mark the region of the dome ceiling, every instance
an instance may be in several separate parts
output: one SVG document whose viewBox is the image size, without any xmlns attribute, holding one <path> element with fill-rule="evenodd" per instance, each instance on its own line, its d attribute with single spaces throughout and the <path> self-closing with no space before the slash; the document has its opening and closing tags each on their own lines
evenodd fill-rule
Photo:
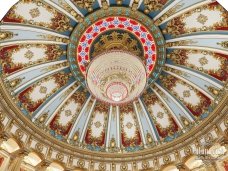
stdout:
<svg viewBox="0 0 228 171">
<path fill-rule="evenodd" d="M 149 150 L 175 141 L 202 123 L 214 110 L 223 96 L 227 82 L 228 34 L 228 12 L 216 2 L 201 0 L 176 0 L 172 1 L 164 0 L 145 1 L 121 0 L 61 0 L 21 0 L 11 8 L 1 22 L 0 27 L 1 91 L 8 100 L 7 102 L 10 107 L 14 108 L 20 118 L 27 118 L 28 122 L 32 122 L 43 137 L 52 137 L 56 143 L 62 142 L 76 150 L 84 149 L 92 154 L 105 153 L 112 155 L 127 153 L 135 154 Z"/>
</svg>

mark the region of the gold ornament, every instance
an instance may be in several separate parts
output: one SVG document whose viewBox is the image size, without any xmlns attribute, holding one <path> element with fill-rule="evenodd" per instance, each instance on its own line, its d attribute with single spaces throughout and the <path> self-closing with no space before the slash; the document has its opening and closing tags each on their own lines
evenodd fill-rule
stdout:
<svg viewBox="0 0 228 171">
<path fill-rule="evenodd" d="M 153 141 L 152 137 L 150 133 L 146 133 L 148 134 L 146 135 L 148 143 L 151 144 Z"/>
<path fill-rule="evenodd" d="M 37 143 L 35 147 L 35 148 L 38 152 L 42 152 L 43 150 L 43 145 L 39 143 Z"/>
<path fill-rule="evenodd" d="M 0 41 L 6 40 L 7 39 L 11 39 L 13 37 L 13 33 L 8 31 L 1 31 L 0 34 Z"/>
<path fill-rule="evenodd" d="M 15 134 L 18 139 L 22 139 L 22 138 L 24 134 L 20 129 L 17 129 L 15 133 Z"/>
<path fill-rule="evenodd" d="M 100 163 L 99 166 L 99 170 L 101 171 L 105 171 L 106 170 L 106 166 L 105 163 Z"/>
<path fill-rule="evenodd" d="M 56 159 L 60 161 L 63 161 L 64 157 L 65 156 L 61 153 L 59 153 L 56 155 Z"/>
<path fill-rule="evenodd" d="M 219 90 L 213 87 L 210 86 L 206 88 L 212 93 L 212 94 L 217 95 L 219 94 Z"/>
<path fill-rule="evenodd" d="M 189 126 L 190 124 L 190 122 L 183 116 L 180 117 L 182 122 L 185 126 Z"/>
<path fill-rule="evenodd" d="M 74 141 L 77 141 L 79 137 L 79 131 L 76 131 L 76 132 L 73 138 Z"/>
<path fill-rule="evenodd" d="M 217 43 L 217 44 L 226 49 L 228 49 L 228 41 L 224 41 Z"/>
<path fill-rule="evenodd" d="M 115 148 L 116 147 L 116 143 L 115 138 L 112 138 L 110 142 L 110 146 L 111 148 Z"/>
<path fill-rule="evenodd" d="M 78 160 L 77 164 L 79 168 L 84 168 L 85 164 L 85 161 L 83 160 Z"/>
<path fill-rule="evenodd" d="M 48 115 L 48 113 L 43 113 L 45 114 L 41 115 L 38 121 L 40 122 L 38 123 L 44 123 L 44 122 L 46 119 Z"/>
<path fill-rule="evenodd" d="M 10 87 L 13 88 L 15 87 L 22 82 L 22 79 L 20 78 L 18 78 L 10 82 Z"/>
<path fill-rule="evenodd" d="M 159 10 L 161 9 L 163 5 L 160 1 L 161 0 L 144 0 L 145 10 L 144 11 L 147 15 L 150 11 L 154 11 Z"/>
<path fill-rule="evenodd" d="M 95 2 L 95 0 L 73 0 L 73 1 L 78 7 L 88 10 L 89 12 L 93 11 L 93 8 L 92 7 Z"/>
<path fill-rule="evenodd" d="M 132 39 L 128 33 L 119 33 L 115 31 L 108 35 L 104 35 L 101 37 L 99 42 L 94 45 L 94 51 L 92 55 L 94 57 L 106 51 L 117 49 L 120 50 L 128 51 L 140 57 L 142 53 L 140 49 L 136 40 Z"/>
</svg>

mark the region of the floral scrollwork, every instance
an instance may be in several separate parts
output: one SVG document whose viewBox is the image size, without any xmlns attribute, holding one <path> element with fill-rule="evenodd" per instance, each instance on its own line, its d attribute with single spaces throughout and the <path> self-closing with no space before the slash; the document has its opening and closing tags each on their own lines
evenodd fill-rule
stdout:
<svg viewBox="0 0 228 171">
<path fill-rule="evenodd" d="M 150 13 L 148 12 L 153 11 L 160 10 L 167 1 L 168 0 L 144 0 L 145 9 L 144 12 L 146 13 Z"/>
<path fill-rule="evenodd" d="M 224 48 L 228 49 L 228 41 L 223 41 L 219 43 L 217 43 L 217 44 Z"/>
<path fill-rule="evenodd" d="M 95 0 L 73 0 L 73 1 L 78 7 L 88 10 L 89 12 L 93 11 L 93 8 L 92 7 L 95 2 Z"/>
</svg>

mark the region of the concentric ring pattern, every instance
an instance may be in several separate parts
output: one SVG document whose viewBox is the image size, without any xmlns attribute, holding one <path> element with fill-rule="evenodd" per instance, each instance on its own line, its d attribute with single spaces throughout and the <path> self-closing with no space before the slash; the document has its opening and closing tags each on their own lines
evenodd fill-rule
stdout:
<svg viewBox="0 0 228 171">
<path fill-rule="evenodd" d="M 60 0 L 21 0 L 13 6 L 2 20 L 0 26 L 1 92 L 11 97 L 9 106 L 17 105 L 18 117 L 22 115 L 35 124 L 37 128 L 43 132 L 43 137 L 48 136 L 79 149 L 83 149 L 94 152 L 103 152 L 112 155 L 116 153 L 133 153 L 155 148 L 162 145 L 176 140 L 201 123 L 210 115 L 219 103 L 218 99 L 225 91 L 228 75 L 227 69 L 228 49 L 228 12 L 216 2 L 209 0 L 156 0 L 152 1 L 148 0 L 141 1 L 135 0 Z M 118 50 L 128 52 L 138 57 L 146 67 L 148 81 L 146 85 L 146 90 L 132 102 L 120 106 L 102 102 L 90 93 L 86 84 L 87 70 L 91 62 L 104 51 Z M 127 91 L 122 83 L 116 81 L 107 88 L 114 98 L 119 98 L 120 92 L 124 97 Z M 133 66 L 127 64 L 125 68 Z"/>
<path fill-rule="evenodd" d="M 133 101 L 139 97 L 142 93 L 146 86 L 147 82 L 147 76 L 146 69 L 144 65 L 141 60 L 129 52 L 113 50 L 108 52 L 103 53 L 95 58 L 89 66 L 87 72 L 86 80 L 88 88 L 93 95 L 99 100 L 109 104 L 117 106 L 127 104 Z"/>
</svg>

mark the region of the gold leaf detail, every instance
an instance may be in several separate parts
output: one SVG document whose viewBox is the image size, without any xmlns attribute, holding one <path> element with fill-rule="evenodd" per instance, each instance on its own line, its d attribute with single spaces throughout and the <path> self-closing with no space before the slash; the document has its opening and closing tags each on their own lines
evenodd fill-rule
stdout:
<svg viewBox="0 0 228 171">
<path fill-rule="evenodd" d="M 191 96 L 191 94 L 189 90 L 185 90 L 183 93 L 183 96 L 186 97 L 186 98 Z"/>
<path fill-rule="evenodd" d="M 3 31 L 5 32 L 0 31 L 0 40 L 3 41 L 1 40 L 11 39 L 13 37 L 13 33 L 8 31 Z"/>
<path fill-rule="evenodd" d="M 28 50 L 24 55 L 25 58 L 29 59 L 29 60 L 33 58 L 34 54 L 31 50 Z"/>
<path fill-rule="evenodd" d="M 130 122 L 129 121 L 126 125 L 127 128 L 130 129 L 132 128 L 133 124 Z"/>
<path fill-rule="evenodd" d="M 40 12 L 38 8 L 33 8 L 35 9 L 31 9 L 29 12 L 29 13 L 33 19 L 34 18 L 35 18 L 40 16 Z"/>
<path fill-rule="evenodd" d="M 199 59 L 199 63 L 203 66 L 207 64 L 208 64 L 208 59 L 207 61 L 206 57 L 203 57 Z"/>
<path fill-rule="evenodd" d="M 66 110 L 65 112 L 65 116 L 67 116 L 67 117 L 72 115 L 72 111 L 70 110 Z"/>
<path fill-rule="evenodd" d="M 162 112 L 158 112 L 157 115 L 158 118 L 163 119 L 164 117 L 164 113 Z"/>
<path fill-rule="evenodd" d="M 141 53 L 139 46 L 138 48 L 138 44 L 136 40 L 132 39 L 128 33 L 122 33 L 112 32 L 111 34 L 107 35 L 103 35 L 100 39 L 100 41 L 94 45 L 94 51 L 92 55 L 94 57 L 106 51 L 112 50 L 115 49 L 121 50 L 128 51 L 136 55 L 137 56 L 141 56 L 142 52 Z"/>
<path fill-rule="evenodd" d="M 96 124 L 94 124 L 96 128 L 99 128 L 103 125 L 98 121 L 96 122 L 94 123 Z"/>
<path fill-rule="evenodd" d="M 46 94 L 47 92 L 47 87 L 43 86 L 41 86 L 39 92 L 42 94 Z"/>
<path fill-rule="evenodd" d="M 202 14 L 200 14 L 197 18 L 197 22 L 201 23 L 203 25 L 207 22 L 208 18 L 208 17 Z"/>
<path fill-rule="evenodd" d="M 228 49 L 228 41 L 224 41 L 217 43 L 219 45 L 224 48 Z"/>
</svg>

